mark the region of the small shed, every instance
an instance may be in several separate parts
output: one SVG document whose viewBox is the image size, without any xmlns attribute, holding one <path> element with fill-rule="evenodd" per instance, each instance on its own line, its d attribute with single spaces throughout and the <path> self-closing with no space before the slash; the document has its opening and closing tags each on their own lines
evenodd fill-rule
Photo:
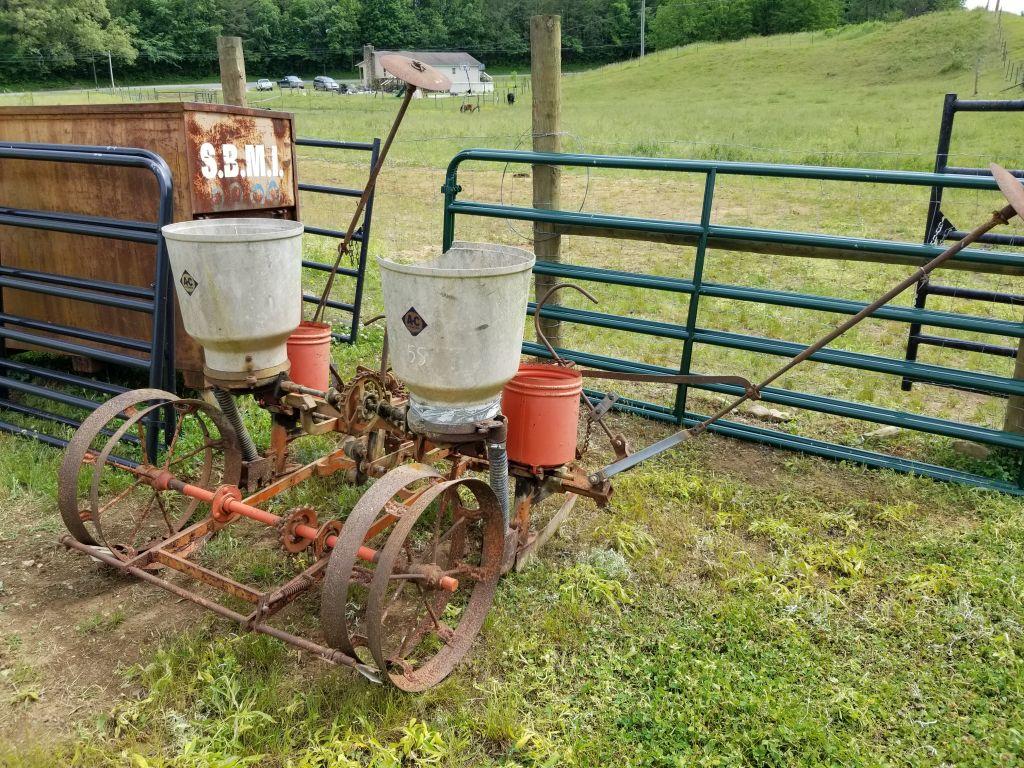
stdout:
<svg viewBox="0 0 1024 768">
<path fill-rule="evenodd" d="M 363 60 L 356 65 L 361 70 L 362 84 L 366 87 L 374 89 L 389 78 L 380 63 L 380 56 L 394 53 L 417 60 L 434 67 L 450 78 L 452 85 L 450 91 L 453 95 L 471 95 L 494 92 L 494 82 L 486 72 L 484 64 L 468 53 L 455 51 L 435 51 L 377 50 L 371 45 L 364 45 L 363 50 Z"/>
</svg>

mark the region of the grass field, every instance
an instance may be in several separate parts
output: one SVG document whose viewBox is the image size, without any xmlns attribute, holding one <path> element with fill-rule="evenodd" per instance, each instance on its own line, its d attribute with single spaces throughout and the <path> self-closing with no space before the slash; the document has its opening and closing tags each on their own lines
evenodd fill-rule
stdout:
<svg viewBox="0 0 1024 768">
<path fill-rule="evenodd" d="M 53 544 L 62 527 L 54 506 L 56 451 L 0 435 L 0 764 L 15 766 L 286 766 L 823 765 L 1016 765 L 1024 754 L 1024 510 L 1017 499 L 708 437 L 623 476 L 607 511 L 585 505 L 535 565 L 505 579 L 472 660 L 438 688 L 418 697 L 374 687 L 262 638 L 254 637 L 69 556 Z M 943 93 L 972 94 L 977 61 L 980 96 L 1007 97 L 992 18 L 979 12 L 927 16 L 909 22 L 675 50 L 570 76 L 564 80 L 566 150 L 929 170 Z M 414 256 L 439 246 L 443 166 L 461 148 L 528 146 L 530 111 L 527 101 L 460 114 L 455 100 L 416 101 L 381 183 L 375 216 L 374 254 Z M 926 191 L 735 179 L 716 197 L 716 221 L 917 241 L 923 226 Z M 870 300 L 906 269 L 713 252 L 706 279 Z M 917 388 L 908 396 L 890 379 L 810 364 L 786 379 L 786 386 L 992 426 L 1001 424 L 1003 403 L 938 388 Z M 563 201 L 586 210 L 693 219 L 699 211 L 701 178 L 567 173 Z M 392 98 L 296 96 L 264 104 L 295 111 L 301 135 L 360 140 L 384 134 L 398 103 Z M 707 303 L 701 325 L 809 342 L 839 318 L 767 307 Z M 581 263 L 685 276 L 694 258 L 687 249 L 582 239 L 566 241 L 567 258 Z M 966 118 L 958 126 L 954 163 L 1024 166 L 1019 117 Z M 571 345 L 653 363 L 677 364 L 679 345 L 579 327 L 569 332 Z M 270 556 L 270 545 L 240 532 L 217 552 L 241 581 L 282 580 L 297 564 Z M 530 180 L 499 169 L 469 165 L 461 180 L 466 199 L 528 201 Z M 601 310 L 677 322 L 686 315 L 682 302 L 598 285 Z M 1000 475 L 1002 464 L 962 458 L 945 441 L 902 433 L 877 448 Z M 799 412 L 784 428 L 872 448 L 872 425 Z M 302 178 L 325 183 L 360 184 L 366 169 L 323 152 L 303 151 Z M 900 356 L 905 327 L 871 321 L 842 343 L 847 349 Z M 778 362 L 741 353 L 701 350 L 695 368 L 755 377 Z M 359 494 L 336 483 L 323 483 L 302 500 L 343 516 Z M 479 222 L 460 227 L 459 236 L 524 244 L 527 227 Z M 994 195 L 951 195 L 947 213 L 967 226 L 993 207 Z M 970 359 L 936 348 L 922 359 L 1009 374 L 1008 360 Z M 379 353 L 380 333 L 370 330 L 361 344 L 335 353 L 345 371 Z M 614 422 L 640 446 L 668 432 L 665 427 L 619 415 Z M 1020 291 L 1019 279 L 949 273 L 943 282 Z M 338 223 L 344 214 L 313 198 L 303 203 L 309 223 Z M 1024 19 L 1003 17 L 1011 56 L 1024 58 Z M 369 314 L 380 307 L 376 269 L 370 274 Z M 971 311 L 1014 318 L 1013 310 L 984 304 Z M 326 257 L 332 245 L 309 238 L 308 250 Z M 317 605 L 300 603 L 295 623 L 316 614 Z M 630 392 L 664 400 L 667 393 L 640 388 Z M 32 94 L 33 104 L 69 97 Z M 608 457 L 595 448 L 587 465 Z"/>
</svg>

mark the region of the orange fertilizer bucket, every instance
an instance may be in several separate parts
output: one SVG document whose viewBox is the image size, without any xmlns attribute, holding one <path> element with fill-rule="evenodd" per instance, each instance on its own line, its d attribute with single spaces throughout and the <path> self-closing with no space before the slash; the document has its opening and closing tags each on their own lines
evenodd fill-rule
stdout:
<svg viewBox="0 0 1024 768">
<path fill-rule="evenodd" d="M 523 364 L 514 378 L 503 389 L 502 410 L 508 422 L 507 453 L 510 461 L 532 467 L 557 467 L 575 460 L 582 379 L 581 374 L 572 369 L 554 365 L 534 364 Z"/>
<path fill-rule="evenodd" d="M 321 391 L 327 390 L 329 386 L 330 364 L 331 326 L 326 323 L 303 321 L 287 340 L 287 354 L 291 364 L 289 378 L 295 383 Z"/>
</svg>

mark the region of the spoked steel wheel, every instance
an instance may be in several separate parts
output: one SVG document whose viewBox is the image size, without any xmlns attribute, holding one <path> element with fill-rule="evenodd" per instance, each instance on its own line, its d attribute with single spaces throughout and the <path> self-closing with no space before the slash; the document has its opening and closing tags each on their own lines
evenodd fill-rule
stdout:
<svg viewBox="0 0 1024 768">
<path fill-rule="evenodd" d="M 500 505 L 487 483 L 471 478 L 445 481 L 431 468 L 416 465 L 397 468 L 380 479 L 360 501 L 344 525 L 331 557 L 323 591 L 322 618 L 329 645 L 373 664 L 396 686 L 407 691 L 421 691 L 442 681 L 468 652 L 491 606 L 500 572 L 504 536 Z M 365 545 L 379 549 L 375 562 L 356 565 L 358 548 Z M 402 490 L 408 496 L 402 504 L 392 499 Z"/>
<path fill-rule="evenodd" d="M 186 400 L 160 390 L 146 389 L 123 393 L 104 404 L 85 420 L 69 444 L 60 471 L 59 504 L 64 523 L 74 537 L 85 544 L 101 544 L 121 559 L 128 559 L 187 525 L 199 502 L 184 495 L 157 491 L 136 471 L 140 468 L 163 468 L 188 483 L 210 489 L 226 484 L 238 484 L 242 462 L 233 430 L 218 409 L 200 400 Z M 175 419 L 166 440 L 151 441 L 149 431 L 158 427 L 156 416 L 163 408 L 170 408 Z M 159 445 L 157 455 L 150 456 L 147 446 L 155 442 Z"/>
</svg>

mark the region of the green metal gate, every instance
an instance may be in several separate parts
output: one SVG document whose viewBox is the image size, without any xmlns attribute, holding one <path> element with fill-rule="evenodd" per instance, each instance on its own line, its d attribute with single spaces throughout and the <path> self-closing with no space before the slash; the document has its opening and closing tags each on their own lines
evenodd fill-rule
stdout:
<svg viewBox="0 0 1024 768">
<path fill-rule="evenodd" d="M 544 307 L 543 316 L 563 321 L 681 341 L 684 347 L 678 369 L 621 359 L 582 350 L 560 350 L 560 354 L 581 364 L 605 370 L 662 373 L 689 373 L 696 344 L 793 358 L 806 347 L 799 343 L 700 327 L 697 323 L 700 300 L 706 297 L 852 315 L 867 304 L 848 299 L 704 281 L 704 267 L 708 250 L 750 251 L 785 256 L 812 250 L 819 256 L 919 266 L 943 250 L 936 245 L 714 224 L 712 213 L 717 178 L 726 175 L 986 190 L 998 189 L 992 177 L 806 166 L 472 149 L 457 154 L 449 165 L 444 185 L 444 249 L 454 241 L 457 215 L 545 223 L 554 233 L 647 239 L 695 247 L 692 275 L 670 277 L 564 263 L 537 261 L 536 274 L 688 295 L 686 323 L 676 324 L 560 306 Z M 700 221 L 683 221 L 534 208 L 460 200 L 459 167 L 468 161 L 703 174 L 705 180 Z M 761 392 L 765 402 L 862 420 L 1009 449 L 1024 458 L 1024 435 L 810 393 L 772 387 Z M 717 433 L 764 444 L 1023 495 L 1020 473 L 1015 483 L 901 457 L 723 419 L 711 429 Z M 818 362 L 977 391 L 1000 397 L 1024 395 L 1024 380 L 882 356 L 827 348 L 809 358 Z M 982 333 L 1024 339 L 1024 323 L 906 306 L 886 306 L 872 316 L 877 319 Z M 1024 255 L 968 248 L 950 262 L 950 268 L 1007 274 L 1017 277 L 1024 275 Z M 678 387 L 673 407 L 622 397 L 615 407 L 654 419 L 688 425 L 703 418 L 687 409 L 687 388 Z M 737 386 L 715 385 L 703 388 L 728 395 L 742 394 Z M 527 341 L 524 353 L 547 357 L 544 347 Z"/>
</svg>

